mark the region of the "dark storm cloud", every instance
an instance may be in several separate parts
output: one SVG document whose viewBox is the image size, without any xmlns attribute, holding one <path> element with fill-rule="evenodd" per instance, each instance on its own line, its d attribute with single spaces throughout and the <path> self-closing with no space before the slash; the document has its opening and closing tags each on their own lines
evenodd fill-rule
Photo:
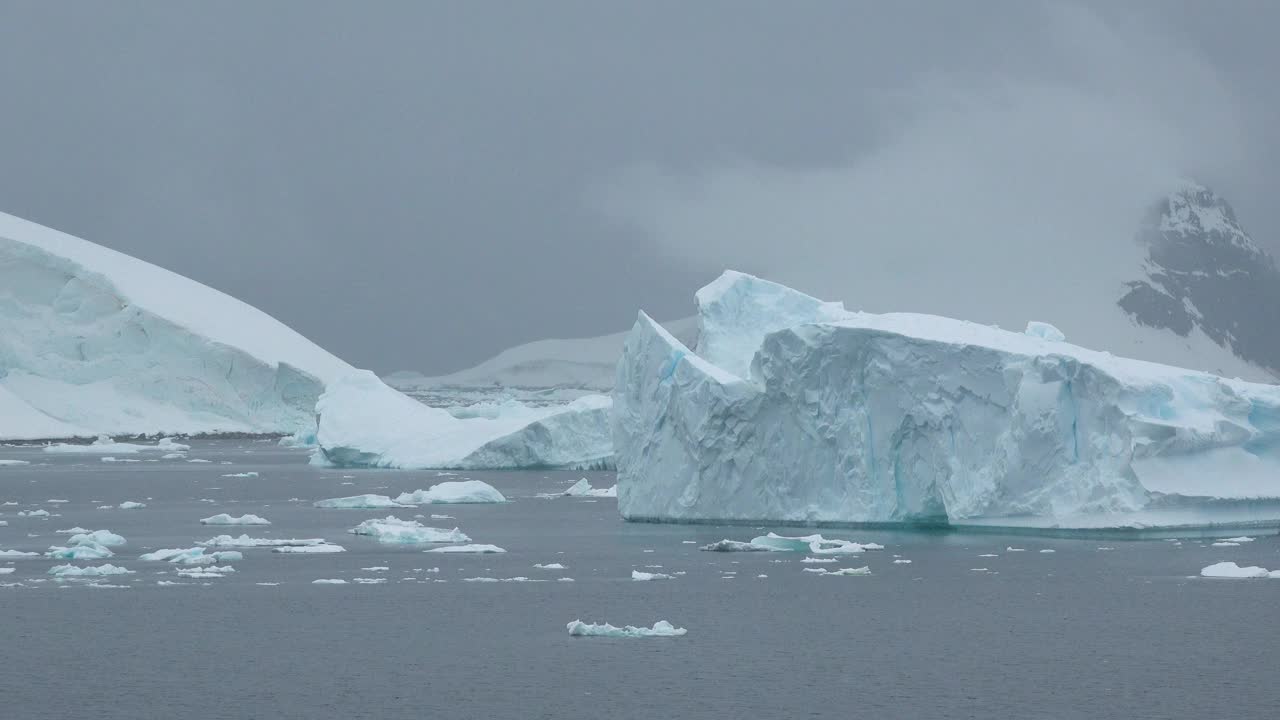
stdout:
<svg viewBox="0 0 1280 720">
<path fill-rule="evenodd" d="M 1160 98 L 1175 97 L 1179 78 L 1160 74 L 1160 56 L 1101 84 L 1116 42 L 1093 43 L 1102 32 L 1126 39 L 1134 26 L 1183 58 L 1214 81 L 1187 83 L 1189 94 L 1213 86 L 1214 97 L 1187 96 L 1187 107 L 1167 109 L 1206 119 L 1199 132 L 1222 133 L 1222 123 L 1194 103 L 1232 101 L 1233 143 L 1206 142 L 1238 154 L 1209 169 L 1259 240 L 1267 245 L 1280 226 L 1267 198 L 1280 160 L 1272 43 L 1278 13 L 1268 3 L 1127 5 L 1121 13 L 1101 4 L 1081 15 L 1031 3 L 755 3 L 722 1 L 688 3 L 0 3 L 0 152 L 0 208 L 171 268 L 259 306 L 358 366 L 443 372 L 471 364 L 504 347 L 540 337 L 608 333 L 628 326 L 638 306 L 668 318 L 688 312 L 690 292 L 736 258 L 733 253 L 683 252 L 643 223 L 620 224 L 598 209 L 597 188 L 629 168 L 652 166 L 687 175 L 746 165 L 768 167 L 772 177 L 845 167 L 893 141 L 901 120 L 884 109 L 926 79 L 1008 77 L 1032 87 L 1064 83 L 1109 88 L 1120 103 L 1129 90 L 1160 84 Z M 1053 26 L 1081 19 L 1102 29 L 1063 34 Z"/>
</svg>

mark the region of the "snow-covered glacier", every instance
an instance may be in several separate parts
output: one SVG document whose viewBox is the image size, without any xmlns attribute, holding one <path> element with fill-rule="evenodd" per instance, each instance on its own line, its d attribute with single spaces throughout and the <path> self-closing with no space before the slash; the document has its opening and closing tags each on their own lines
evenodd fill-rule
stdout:
<svg viewBox="0 0 1280 720">
<path fill-rule="evenodd" d="M 314 425 L 314 405 L 328 380 L 350 373 L 351 367 L 268 315 L 209 287 L 140 260 L 48 228 L 0 212 L 0 439 L 25 439 L 127 434 L 250 432 L 293 432 Z"/>
<path fill-rule="evenodd" d="M 1280 388 L 1114 356 L 1069 344 L 1053 326 L 1034 322 L 1024 334 L 931 315 L 855 313 L 750 275 L 729 271 L 697 293 L 700 330 L 696 350 L 690 350 L 642 312 L 625 343 L 614 391 L 613 429 L 620 512 L 626 519 L 664 521 L 768 521 L 813 524 L 905 523 L 1044 528 L 1087 528 L 1272 523 L 1280 516 Z"/>
<path fill-rule="evenodd" d="M 345 467 L 374 467 L 412 469 L 488 469 L 550 467 L 598 468 L 611 465 L 613 453 L 609 418 L 612 402 L 608 396 L 588 395 L 561 406 L 534 407 L 515 402 L 504 403 L 492 413 L 460 418 L 441 408 L 427 406 L 391 388 L 370 372 L 357 370 L 330 384 L 316 404 L 318 422 L 316 458 L 324 464 Z"/>
</svg>

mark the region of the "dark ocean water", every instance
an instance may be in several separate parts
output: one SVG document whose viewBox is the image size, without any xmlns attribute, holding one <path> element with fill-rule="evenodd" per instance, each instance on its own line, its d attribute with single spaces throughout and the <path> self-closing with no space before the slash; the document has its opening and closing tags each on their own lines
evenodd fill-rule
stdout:
<svg viewBox="0 0 1280 720">
<path fill-rule="evenodd" d="M 613 500 L 537 499 L 535 493 L 561 490 L 584 473 L 469 473 L 442 479 L 433 472 L 337 471 L 308 467 L 304 454 L 261 442 L 196 442 L 189 456 L 215 462 L 102 463 L 94 456 L 52 456 L 32 448 L 0 448 L 0 458 L 32 460 L 33 465 L 0 467 L 0 505 L 0 549 L 43 551 L 66 538 L 56 528 L 111 529 L 129 540 L 109 561 L 137 572 L 103 581 L 128 587 L 114 590 L 46 579 L 51 559 L 2 560 L 0 596 L 0 718 L 896 718 L 1272 718 L 1280 711 L 1280 581 L 1212 581 L 1194 577 L 1201 567 L 1222 559 L 1280 569 L 1280 541 L 1271 536 L 1234 548 L 1213 548 L 1200 540 L 1135 542 L 829 530 L 824 534 L 887 546 L 825 567 L 870 566 L 870 577 L 825 577 L 803 571 L 800 553 L 699 553 L 696 543 L 753 537 L 753 528 L 623 524 Z M 445 513 L 457 519 L 423 520 L 508 549 L 503 555 L 438 555 L 346 534 L 357 522 L 393 511 L 314 509 L 313 500 L 362 493 L 395 494 L 463 476 L 490 482 L 513 501 L 502 505 L 436 506 L 394 511 L 399 518 Z M 173 565 L 139 561 L 139 553 L 240 532 L 267 537 L 324 537 L 347 548 L 342 555 L 289 556 L 249 548 L 233 575 L 204 584 L 176 577 Z M 689 630 L 685 637 L 623 640 L 569 637 L 564 624 L 577 619 L 637 625 L 664 619 Z M 197 519 L 222 512 L 262 514 L 274 523 L 267 528 L 205 528 Z M 516 576 L 576 582 L 476 583 L 463 578 Z M 384 584 L 312 585 L 317 578 L 387 578 Z M 632 582 L 632 569 L 685 574 L 666 581 Z M 127 500 L 146 502 L 141 510 L 95 509 Z M 61 517 L 21 518 L 16 512 L 41 508 Z M 587 473 L 595 486 L 613 484 L 610 473 Z M 534 569 L 534 562 L 567 565 L 563 572 Z M 257 478 L 222 477 L 251 470 Z"/>
</svg>

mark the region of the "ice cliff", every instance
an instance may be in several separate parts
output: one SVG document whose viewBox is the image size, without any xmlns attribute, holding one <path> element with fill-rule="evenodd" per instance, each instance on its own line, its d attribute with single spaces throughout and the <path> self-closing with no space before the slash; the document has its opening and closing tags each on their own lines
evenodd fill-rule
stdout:
<svg viewBox="0 0 1280 720">
<path fill-rule="evenodd" d="M 696 352 L 686 347 L 642 312 L 626 341 L 614 391 L 613 437 L 619 476 L 619 510 L 626 519 L 677 521 L 783 521 L 803 523 L 927 523 L 1083 527 L 1198 524 L 1200 503 L 1241 502 L 1274 518 L 1280 493 L 1280 388 L 1123 358 L 1069 344 L 1037 322 L 1024 334 L 931 315 L 858 313 L 745 274 L 728 272 L 697 293 L 700 330 Z"/>
<path fill-rule="evenodd" d="M 328 465 L 347 467 L 377 467 L 411 469 L 490 469 L 544 467 L 600 467 L 613 462 L 609 418 L 611 399 L 601 395 L 587 395 L 563 406 L 531 407 L 516 403 L 505 404 L 500 412 L 489 415 L 459 418 L 445 410 L 424 405 L 384 384 L 374 374 L 359 370 L 331 384 L 315 406 L 319 417 L 317 458 Z"/>
<path fill-rule="evenodd" d="M 350 372 L 347 365 L 265 313 L 209 287 L 137 259 L 0 212 L 0 439 L 20 439 L 146 433 L 289 432 L 314 424 L 313 407 L 327 380 Z"/>
</svg>

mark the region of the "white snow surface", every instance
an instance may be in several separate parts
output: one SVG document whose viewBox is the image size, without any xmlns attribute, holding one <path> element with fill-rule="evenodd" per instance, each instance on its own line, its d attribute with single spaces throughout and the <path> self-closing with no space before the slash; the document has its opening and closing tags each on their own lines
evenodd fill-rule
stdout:
<svg viewBox="0 0 1280 720">
<path fill-rule="evenodd" d="M 319 417 L 317 462 L 338 467 L 375 467 L 413 469 L 498 469 L 544 467 L 587 467 L 612 462 L 612 443 L 608 419 L 611 408 L 611 398 L 599 395 L 587 395 L 563 406 L 533 407 L 514 402 L 504 404 L 499 415 L 459 418 L 444 409 L 429 407 L 391 388 L 368 371 L 357 371 L 330 384 L 315 406 Z"/>
<path fill-rule="evenodd" d="M 1003 520 L 1062 527 L 1130 524 L 1133 513 L 1152 509 L 1161 494 L 1220 497 L 1221 478 L 1255 465 L 1244 480 L 1230 480 L 1227 496 L 1280 498 L 1280 388 L 1133 360 L 1035 336 L 931 315 L 856 313 L 742 273 L 728 272 L 697 293 L 701 331 L 695 353 L 642 313 L 626 342 L 614 394 L 614 436 L 619 475 L 619 509 L 624 518 L 667 521 L 904 522 L 990 523 Z"/>
<path fill-rule="evenodd" d="M 500 503 L 506 502 L 505 496 L 490 484 L 476 480 L 466 480 L 464 481 L 447 481 L 430 486 L 427 490 L 418 490 L 408 493 L 403 493 L 395 498 L 396 502 L 411 505 L 438 504 L 467 504 Z"/>
<path fill-rule="evenodd" d="M 652 628 L 639 627 L 628 625 L 624 627 L 615 627 L 608 623 L 598 624 L 589 624 L 576 619 L 566 625 L 570 636 L 591 637 L 630 638 L 665 637 L 676 637 L 685 635 L 688 631 L 684 628 L 676 628 L 670 622 L 662 620 L 656 622 Z"/>
<path fill-rule="evenodd" d="M 350 367 L 267 314 L 209 287 L 127 255 L 0 212 L 0 439 L 92 437 L 102 433 L 129 434 L 252 432 L 292 432 L 313 424 L 313 406 L 327 381 L 350 372 Z"/>
</svg>

